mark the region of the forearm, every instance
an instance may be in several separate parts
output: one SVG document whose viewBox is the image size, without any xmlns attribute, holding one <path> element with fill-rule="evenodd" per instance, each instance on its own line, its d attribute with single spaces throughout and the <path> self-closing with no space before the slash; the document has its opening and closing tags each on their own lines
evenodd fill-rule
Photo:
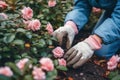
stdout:
<svg viewBox="0 0 120 80">
<path fill-rule="evenodd" d="M 78 29 L 78 31 L 82 28 L 84 27 L 87 22 L 91 12 L 92 7 L 88 4 L 88 0 L 75 0 L 75 2 L 73 10 L 69 12 L 66 16 L 65 20 L 65 24 L 67 21 L 73 21 L 76 25 Z"/>
</svg>

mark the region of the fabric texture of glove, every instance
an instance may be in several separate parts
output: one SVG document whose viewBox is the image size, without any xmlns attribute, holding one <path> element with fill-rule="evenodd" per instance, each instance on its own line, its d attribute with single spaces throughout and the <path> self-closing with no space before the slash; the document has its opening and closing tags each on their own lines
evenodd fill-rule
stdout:
<svg viewBox="0 0 120 80">
<path fill-rule="evenodd" d="M 67 64 L 68 66 L 72 66 L 73 68 L 77 68 L 81 66 L 91 58 L 94 52 L 94 50 L 100 49 L 101 47 L 101 43 L 98 42 L 94 37 L 90 36 L 88 38 L 83 41 L 78 43 L 67 51 L 67 52 L 64 56 L 65 60 L 66 58 L 68 63 Z"/>
<path fill-rule="evenodd" d="M 68 25 L 64 25 L 66 26 L 60 27 L 56 30 L 53 32 L 53 36 L 57 38 L 60 45 L 61 46 L 63 42 L 63 38 L 66 37 L 67 37 L 66 46 L 66 47 L 68 50 L 71 46 L 76 33 L 75 32 L 72 26 Z"/>
</svg>

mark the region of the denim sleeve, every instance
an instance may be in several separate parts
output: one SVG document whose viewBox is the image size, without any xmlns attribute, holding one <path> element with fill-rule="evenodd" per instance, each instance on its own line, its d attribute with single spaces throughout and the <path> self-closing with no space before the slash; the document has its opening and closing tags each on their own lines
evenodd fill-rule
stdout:
<svg viewBox="0 0 120 80">
<path fill-rule="evenodd" d="M 88 2 L 88 0 L 74 0 L 74 6 L 72 11 L 71 11 L 66 15 L 65 22 L 68 21 L 73 21 L 77 26 L 78 30 L 80 30 L 87 22 L 91 11 L 91 7 Z"/>
<path fill-rule="evenodd" d="M 120 0 L 118 0 L 116 6 L 113 11 L 110 18 L 108 18 L 96 29 L 94 33 L 101 37 L 104 43 L 107 44 L 117 40 L 120 40 Z"/>
</svg>

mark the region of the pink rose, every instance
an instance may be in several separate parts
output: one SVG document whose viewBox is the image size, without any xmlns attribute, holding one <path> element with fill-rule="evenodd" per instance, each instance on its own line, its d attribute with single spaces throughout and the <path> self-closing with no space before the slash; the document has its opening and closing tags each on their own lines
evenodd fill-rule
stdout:
<svg viewBox="0 0 120 80">
<path fill-rule="evenodd" d="M 19 69 L 22 70 L 24 69 L 25 65 L 29 60 L 30 59 L 25 58 L 21 60 L 16 64 Z"/>
<path fill-rule="evenodd" d="M 9 67 L 5 66 L 6 67 L 0 67 L 0 74 L 10 77 L 14 74 L 13 73 Z"/>
<path fill-rule="evenodd" d="M 56 4 L 56 0 L 49 0 L 48 3 L 49 8 L 50 7 L 54 7 Z"/>
<path fill-rule="evenodd" d="M 53 52 L 55 58 L 61 58 L 63 56 L 64 52 L 64 51 L 61 47 L 57 47 L 51 51 Z"/>
<path fill-rule="evenodd" d="M 33 10 L 29 7 L 25 7 L 21 10 L 22 14 L 22 17 L 27 20 L 32 18 L 33 16 Z"/>
<path fill-rule="evenodd" d="M 112 56 L 108 62 L 107 63 L 107 68 L 110 70 L 112 70 L 116 68 L 119 61 L 120 61 L 120 57 L 117 56 L 119 55 L 114 56 L 116 55 Z"/>
<path fill-rule="evenodd" d="M 64 66 L 66 66 L 66 61 L 63 57 L 62 59 L 58 59 L 58 61 L 59 65 Z"/>
<path fill-rule="evenodd" d="M 49 23 L 48 22 L 46 29 L 51 36 L 53 32 L 53 28 L 51 24 Z"/>
<path fill-rule="evenodd" d="M 4 13 L 0 13 L 0 16 L 4 18 L 2 19 L 8 19 L 8 16 Z"/>
<path fill-rule="evenodd" d="M 26 29 L 35 31 L 40 29 L 41 24 L 39 20 L 37 19 L 30 21 L 24 21 L 24 22 L 26 25 Z"/>
<path fill-rule="evenodd" d="M 6 2 L 0 1 L 0 8 L 4 9 L 5 8 L 9 5 L 6 4 Z"/>
<path fill-rule="evenodd" d="M 43 59 L 39 59 L 41 60 L 39 61 L 41 65 L 41 68 L 47 71 L 51 71 L 54 70 L 54 65 L 51 59 L 49 58 L 41 58 Z"/>
<path fill-rule="evenodd" d="M 34 80 L 45 80 L 46 79 L 45 72 L 43 72 L 41 68 L 34 67 L 33 71 L 32 72 L 32 73 Z"/>
</svg>

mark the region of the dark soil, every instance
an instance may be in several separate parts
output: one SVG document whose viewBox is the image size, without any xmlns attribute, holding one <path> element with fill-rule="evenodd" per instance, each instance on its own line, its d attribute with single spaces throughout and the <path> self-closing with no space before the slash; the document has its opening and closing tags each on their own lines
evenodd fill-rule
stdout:
<svg viewBox="0 0 120 80">
<path fill-rule="evenodd" d="M 105 71 L 103 68 L 91 62 L 88 62 L 82 66 L 81 67 L 77 69 L 69 68 L 69 70 L 68 71 L 64 73 L 60 73 L 61 76 L 62 74 L 61 80 L 108 80 L 108 79 L 104 77 Z"/>
<path fill-rule="evenodd" d="M 70 68 L 69 67 L 67 72 L 59 72 L 59 75 L 61 75 L 57 77 L 59 78 L 55 80 L 109 80 L 106 76 L 107 68 L 106 70 L 107 65 L 106 64 L 106 60 L 101 58 L 94 55 L 89 61 L 82 66 L 77 69 Z M 80 34 L 75 37 L 75 41 L 74 41 L 73 45 L 76 44 L 76 43 L 81 41 L 88 37 L 90 34 L 90 32 L 88 31 L 84 31 L 80 33 L 78 33 Z"/>
</svg>

